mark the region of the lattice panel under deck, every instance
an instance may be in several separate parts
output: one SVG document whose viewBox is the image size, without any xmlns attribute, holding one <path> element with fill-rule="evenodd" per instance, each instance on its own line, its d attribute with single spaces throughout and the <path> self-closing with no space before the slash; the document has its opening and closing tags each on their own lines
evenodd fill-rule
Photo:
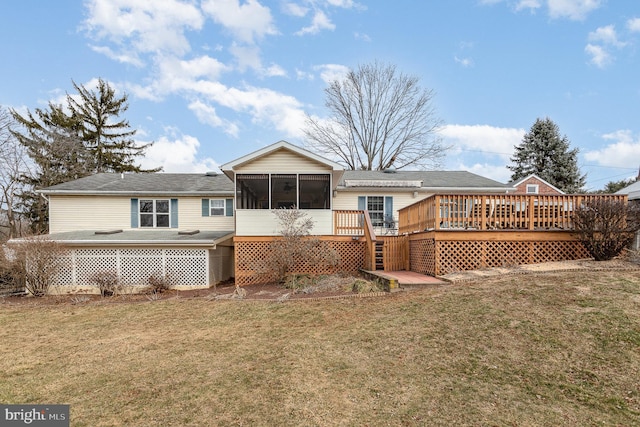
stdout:
<svg viewBox="0 0 640 427">
<path fill-rule="evenodd" d="M 584 245 L 579 242 L 565 242 L 544 241 L 540 242 L 534 242 L 534 255 L 532 263 L 540 263 L 554 261 L 559 261 L 580 259 L 589 258 L 590 256 L 584 246 Z"/>
<path fill-rule="evenodd" d="M 240 286 L 270 282 L 277 279 L 276 273 L 268 263 L 272 241 L 239 241 L 235 243 L 236 265 L 235 282 Z M 328 248 L 336 251 L 338 256 L 337 266 L 329 267 L 311 264 L 310 257 L 299 256 L 295 261 L 295 272 L 316 275 L 343 272 L 355 272 L 364 267 L 365 243 L 360 241 L 322 240 L 321 248 Z"/>
<path fill-rule="evenodd" d="M 498 241 L 437 241 L 438 260 L 435 275 L 442 275 L 456 272 L 489 267 L 506 267 L 524 264 L 529 264 L 587 258 L 588 254 L 581 243 L 577 241 L 544 241 L 540 242 Z"/>
<path fill-rule="evenodd" d="M 435 266 L 435 239 L 423 239 L 421 240 L 411 240 L 409 244 L 410 250 L 410 270 L 418 273 L 436 276 Z"/>
</svg>

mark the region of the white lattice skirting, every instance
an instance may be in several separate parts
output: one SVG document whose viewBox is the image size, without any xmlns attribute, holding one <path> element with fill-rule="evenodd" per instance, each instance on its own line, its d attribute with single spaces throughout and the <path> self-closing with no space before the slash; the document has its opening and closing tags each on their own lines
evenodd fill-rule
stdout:
<svg viewBox="0 0 640 427">
<path fill-rule="evenodd" d="M 97 287 L 93 279 L 97 275 L 105 272 L 116 273 L 120 279 L 121 284 L 128 286 L 147 286 L 150 276 L 167 277 L 172 287 L 207 287 L 209 283 L 209 258 L 207 249 L 73 249 L 66 258 L 58 275 L 57 286 L 90 287 Z"/>
</svg>

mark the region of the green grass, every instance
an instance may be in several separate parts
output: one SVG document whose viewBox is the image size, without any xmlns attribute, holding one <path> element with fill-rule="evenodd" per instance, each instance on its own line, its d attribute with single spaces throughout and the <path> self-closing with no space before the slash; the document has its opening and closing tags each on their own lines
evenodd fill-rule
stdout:
<svg viewBox="0 0 640 427">
<path fill-rule="evenodd" d="M 471 284 L 444 286 L 375 298 L 280 303 L 194 299 L 171 299 L 149 302 L 86 302 L 82 304 L 0 304 L 0 401 L 10 403 L 70 403 L 72 426 L 147 426 L 276 425 L 281 426 L 372 425 L 510 425 L 545 426 L 570 425 L 640 425 L 640 272 L 582 272 L 504 277 Z"/>
</svg>

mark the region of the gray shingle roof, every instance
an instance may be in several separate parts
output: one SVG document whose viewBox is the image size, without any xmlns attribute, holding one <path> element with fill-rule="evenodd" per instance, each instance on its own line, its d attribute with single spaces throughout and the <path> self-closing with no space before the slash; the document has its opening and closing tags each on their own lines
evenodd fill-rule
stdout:
<svg viewBox="0 0 640 427">
<path fill-rule="evenodd" d="M 485 177 L 465 171 L 396 171 L 391 173 L 383 171 L 345 171 L 342 179 L 339 185 L 343 187 L 346 180 L 389 181 L 422 181 L 422 188 L 463 189 L 461 188 L 478 189 L 492 188 L 499 189 L 509 189 L 513 190 L 513 187 Z"/>
<path fill-rule="evenodd" d="M 52 186 L 41 190 L 45 194 L 97 194 L 130 195 L 138 194 L 207 195 L 234 195 L 233 182 L 224 174 L 211 175 L 201 174 L 153 173 L 143 174 L 127 174 L 101 173 L 76 180 Z M 346 181 L 360 181 L 359 188 L 385 187 L 414 188 L 417 181 L 422 183 L 422 187 L 432 190 L 483 189 L 501 190 L 514 188 L 506 184 L 465 171 L 399 171 L 391 173 L 380 171 L 345 171 L 338 188 L 347 188 Z"/>
<path fill-rule="evenodd" d="M 92 230 L 84 230 L 55 233 L 47 236 L 51 239 L 65 244 L 76 245 L 109 244 L 117 245 L 138 244 L 180 246 L 191 246 L 195 245 L 202 246 L 211 246 L 232 237 L 234 231 L 201 231 L 191 234 L 183 234 L 176 230 L 153 230 L 124 230 L 112 233 L 105 233 Z"/>
<path fill-rule="evenodd" d="M 146 193 L 187 194 L 224 194 L 233 195 L 234 191 L 233 183 L 224 173 L 213 176 L 202 174 L 150 173 L 138 174 L 130 174 L 101 173 L 49 187 L 41 190 L 45 194 L 142 194 Z"/>
</svg>

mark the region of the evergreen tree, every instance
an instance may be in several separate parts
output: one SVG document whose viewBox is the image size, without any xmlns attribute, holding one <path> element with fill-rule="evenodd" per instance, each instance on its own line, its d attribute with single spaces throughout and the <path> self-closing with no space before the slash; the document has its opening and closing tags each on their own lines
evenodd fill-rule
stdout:
<svg viewBox="0 0 640 427">
<path fill-rule="evenodd" d="M 636 178 L 632 178 L 628 179 L 625 179 L 617 181 L 610 181 L 605 185 L 604 189 L 595 191 L 594 193 L 603 194 L 612 194 L 636 182 Z"/>
<path fill-rule="evenodd" d="M 39 234 L 47 232 L 48 228 L 48 204 L 46 200 L 33 190 L 50 186 L 89 175 L 91 171 L 86 166 L 91 163 L 89 155 L 82 142 L 81 131 L 81 123 L 73 116 L 66 115 L 61 107 L 49 102 L 48 109 L 36 109 L 32 114 L 29 110 L 24 117 L 14 110 L 10 111 L 17 124 L 23 128 L 23 133 L 12 128 L 12 133 L 26 150 L 27 154 L 33 163 L 30 172 L 21 176 L 20 181 L 27 185 L 27 189 L 20 194 L 21 204 L 24 213 L 30 221 L 33 232 Z"/>
<path fill-rule="evenodd" d="M 33 232 L 44 233 L 48 230 L 48 202 L 34 190 L 54 185 L 99 172 L 154 172 L 161 169 L 144 170 L 135 162 L 150 144 L 138 145 L 132 138 L 136 131 L 130 128 L 127 120 L 119 119 L 119 115 L 128 109 L 127 95 L 117 98 L 113 89 L 103 80 L 99 79 L 96 93 L 73 82 L 74 87 L 78 92 L 78 98 L 67 95 L 67 108 L 50 102 L 47 109 L 35 109 L 33 114 L 30 110 L 23 116 L 14 110 L 10 110 L 16 122 L 21 126 L 22 130 L 12 130 L 12 133 L 25 148 L 33 164 L 32 170 L 20 178 L 29 188 L 20 195 L 24 210 L 31 221 Z"/>
<path fill-rule="evenodd" d="M 512 171 L 511 181 L 515 181 L 533 174 L 538 176 L 566 193 L 575 193 L 580 192 L 585 183 L 586 175 L 581 175 L 577 163 L 578 149 L 570 149 L 570 145 L 566 136 L 561 136 L 558 126 L 550 119 L 537 119 L 528 133 L 526 133 L 521 144 L 515 147 L 515 152 L 510 161 L 514 164 L 506 166 Z"/>
<path fill-rule="evenodd" d="M 136 133 L 135 129 L 131 129 L 127 120 L 118 117 L 128 109 L 128 95 L 124 94 L 120 97 L 116 97 L 114 89 L 104 80 L 98 79 L 97 93 L 73 82 L 74 87 L 78 93 L 79 100 L 68 94 L 67 100 L 71 115 L 78 118 L 82 124 L 82 137 L 85 148 L 89 151 L 93 163 L 91 167 L 94 172 L 156 172 L 162 168 L 144 170 L 134 163 L 151 144 L 137 144 L 132 138 Z"/>
</svg>

